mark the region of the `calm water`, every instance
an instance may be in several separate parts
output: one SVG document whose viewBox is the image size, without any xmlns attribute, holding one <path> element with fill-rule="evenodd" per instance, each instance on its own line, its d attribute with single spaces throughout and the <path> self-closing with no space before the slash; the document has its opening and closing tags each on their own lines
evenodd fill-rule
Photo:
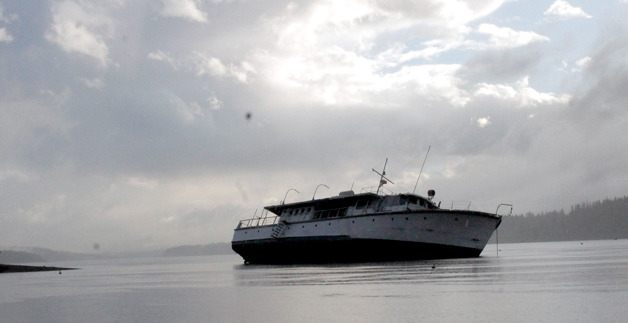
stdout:
<svg viewBox="0 0 628 323">
<path fill-rule="evenodd" d="M 387 321 L 402 322 L 435 321 L 450 322 L 628 322 L 628 240 L 548 243 L 500 244 L 501 254 L 496 258 L 494 245 L 489 245 L 481 258 L 377 264 L 318 266 L 243 266 L 238 256 L 162 258 L 59 264 L 81 266 L 81 270 L 63 272 L 0 274 L 0 322 L 383 322 Z"/>
</svg>

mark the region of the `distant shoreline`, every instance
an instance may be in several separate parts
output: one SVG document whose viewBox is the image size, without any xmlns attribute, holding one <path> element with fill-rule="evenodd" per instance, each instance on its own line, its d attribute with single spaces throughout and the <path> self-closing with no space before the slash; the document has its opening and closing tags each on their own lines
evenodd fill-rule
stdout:
<svg viewBox="0 0 628 323">
<path fill-rule="evenodd" d="M 78 269 L 76 268 L 52 267 L 48 266 L 38 266 L 16 265 L 0 264 L 0 274 L 3 273 L 29 272 L 51 271 L 74 270 Z"/>
</svg>

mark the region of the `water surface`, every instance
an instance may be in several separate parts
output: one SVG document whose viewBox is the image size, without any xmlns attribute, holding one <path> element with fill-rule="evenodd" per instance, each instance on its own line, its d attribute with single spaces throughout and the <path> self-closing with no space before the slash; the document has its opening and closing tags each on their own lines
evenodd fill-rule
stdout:
<svg viewBox="0 0 628 323">
<path fill-rule="evenodd" d="M 498 257 L 494 245 L 488 245 L 481 258 L 343 265 L 291 266 L 244 266 L 238 256 L 124 259 L 53 264 L 63 266 L 79 266 L 81 270 L 64 272 L 60 275 L 56 272 L 0 274 L 0 321 L 5 322 L 382 322 L 386 321 L 403 322 L 431 321 L 458 322 L 625 322 L 628 312 L 628 240 L 514 244 L 501 244 Z"/>
</svg>

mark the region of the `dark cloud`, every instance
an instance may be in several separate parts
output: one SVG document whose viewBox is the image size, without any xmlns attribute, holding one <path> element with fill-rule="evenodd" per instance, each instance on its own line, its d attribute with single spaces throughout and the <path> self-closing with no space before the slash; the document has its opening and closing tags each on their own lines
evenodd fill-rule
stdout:
<svg viewBox="0 0 628 323">
<path fill-rule="evenodd" d="M 460 72 L 460 76 L 464 79 L 470 82 L 482 82 L 495 83 L 512 82 L 533 73 L 546 54 L 548 49 L 546 45 L 531 45 L 524 48 L 519 48 L 500 50 L 491 50 L 477 54 L 468 60 L 464 65 Z"/>
</svg>

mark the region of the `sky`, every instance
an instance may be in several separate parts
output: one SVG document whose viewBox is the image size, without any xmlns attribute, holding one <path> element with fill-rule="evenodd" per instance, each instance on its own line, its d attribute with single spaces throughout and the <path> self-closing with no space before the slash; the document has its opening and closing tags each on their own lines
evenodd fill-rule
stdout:
<svg viewBox="0 0 628 323">
<path fill-rule="evenodd" d="M 311 199 L 318 183 L 317 197 L 331 196 L 352 188 L 357 192 L 371 189 L 380 180 L 370 169 L 380 169 L 388 157 L 386 190 L 398 193 L 411 192 L 429 146 L 430 152 L 416 192 L 423 194 L 430 188 L 444 205 L 494 212 L 498 203 L 512 203 L 516 214 L 564 209 L 581 202 L 625 196 L 628 189 L 628 25 L 628 1 L 502 0 L 348 0 L 344 1 L 230 0 L 60 0 L 20 1 L 0 0 L 0 248 L 35 246 L 74 251 L 115 252 L 230 241 L 236 221 L 254 216 L 264 205 L 282 202 L 288 189 L 287 202 Z"/>
</svg>

